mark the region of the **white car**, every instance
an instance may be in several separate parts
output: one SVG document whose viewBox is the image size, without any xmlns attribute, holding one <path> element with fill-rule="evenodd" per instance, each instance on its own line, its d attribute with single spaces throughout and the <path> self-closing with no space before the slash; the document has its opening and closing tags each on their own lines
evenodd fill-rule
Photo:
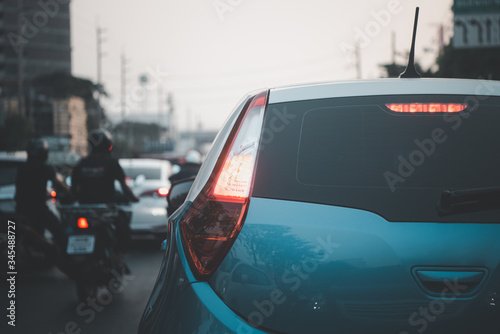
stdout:
<svg viewBox="0 0 500 334">
<path fill-rule="evenodd" d="M 168 194 L 170 187 L 170 183 L 168 179 L 172 174 L 172 167 L 169 161 L 154 159 L 120 159 L 119 162 L 125 173 L 127 183 L 131 188 L 136 196 L 140 198 L 139 203 L 132 203 L 132 216 L 131 227 L 134 239 L 149 238 L 153 238 L 157 235 L 161 237 L 166 233 L 167 225 L 166 195 Z"/>
</svg>

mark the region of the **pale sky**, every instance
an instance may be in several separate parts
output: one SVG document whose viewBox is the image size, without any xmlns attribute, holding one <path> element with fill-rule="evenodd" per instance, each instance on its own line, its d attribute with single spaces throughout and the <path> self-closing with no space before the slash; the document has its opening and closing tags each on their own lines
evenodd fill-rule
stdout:
<svg viewBox="0 0 500 334">
<path fill-rule="evenodd" d="M 350 0 L 346 1 L 326 0 L 140 0 L 73 0 L 71 5 L 73 58 L 73 74 L 96 81 L 96 21 L 105 29 L 103 49 L 103 83 L 112 97 L 103 101 L 107 112 L 118 120 L 120 113 L 120 55 L 124 49 L 128 60 L 127 87 L 127 113 L 153 115 L 143 120 L 156 121 L 158 106 L 158 86 L 162 86 L 163 94 L 171 92 L 175 100 L 177 126 L 184 130 L 189 125 L 193 130 L 200 121 L 205 129 L 218 129 L 240 99 L 249 91 L 294 83 L 354 79 L 356 75 L 354 56 L 342 51 L 358 38 L 361 44 L 362 77 L 366 79 L 379 77 L 381 72 L 378 65 L 391 62 L 391 33 L 396 32 L 396 47 L 399 52 L 406 52 L 410 47 L 415 7 L 420 5 L 420 15 L 416 58 L 425 66 L 431 65 L 437 56 L 439 25 L 444 24 L 446 40 L 452 35 L 452 0 Z M 150 83 L 145 103 L 138 77 L 144 73 L 150 73 Z M 398 57 L 399 62 L 407 62 L 403 57 Z"/>
</svg>

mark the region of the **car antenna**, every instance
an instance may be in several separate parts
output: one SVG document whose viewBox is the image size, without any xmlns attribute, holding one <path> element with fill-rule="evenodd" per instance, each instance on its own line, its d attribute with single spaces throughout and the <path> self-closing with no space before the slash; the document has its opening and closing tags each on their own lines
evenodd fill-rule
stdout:
<svg viewBox="0 0 500 334">
<path fill-rule="evenodd" d="M 421 76 L 417 71 L 415 67 L 415 46 L 417 30 L 418 22 L 419 11 L 419 7 L 416 8 L 415 17 L 413 35 L 412 43 L 410 52 L 408 65 L 403 73 L 400 74 L 399 78 L 421 78 Z"/>
</svg>

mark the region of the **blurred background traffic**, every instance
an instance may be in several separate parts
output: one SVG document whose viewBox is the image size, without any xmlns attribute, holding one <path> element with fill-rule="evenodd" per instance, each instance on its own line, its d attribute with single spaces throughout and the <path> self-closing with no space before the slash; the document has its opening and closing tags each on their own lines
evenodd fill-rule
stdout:
<svg viewBox="0 0 500 334">
<path fill-rule="evenodd" d="M 406 62 L 415 5 L 421 6 L 422 14 L 417 43 L 417 63 L 424 76 L 499 79 L 500 9 L 497 1 L 405 1 L 391 0 L 337 2 L 316 1 L 250 1 L 198 0 L 187 3 L 153 0 L 144 1 L 50 0 L 0 0 L 0 151 L 22 157 L 29 137 L 42 137 L 50 142 L 50 163 L 71 165 L 87 154 L 86 134 L 93 129 L 103 127 L 111 131 L 114 138 L 114 156 L 122 158 L 157 158 L 177 162 L 192 148 L 204 155 L 227 115 L 245 93 L 256 88 L 301 82 L 389 77 L 399 76 Z"/>
<path fill-rule="evenodd" d="M 141 201 L 132 205 L 131 228 L 135 239 L 162 239 L 167 228 L 166 196 L 172 183 L 185 176 L 184 172 L 198 168 L 223 122 L 244 95 L 257 87 L 270 87 L 308 82 L 396 77 L 404 70 L 408 57 L 415 6 L 421 7 L 416 56 L 417 67 L 422 76 L 500 80 L 500 5 L 498 0 L 411 0 L 292 1 L 278 0 L 209 0 L 177 1 L 153 0 L 0 0 L 0 212 L 14 212 L 15 181 L 18 168 L 27 159 L 26 147 L 32 138 L 42 138 L 50 144 L 48 161 L 70 186 L 72 170 L 89 152 L 87 136 L 93 129 L 104 128 L 113 134 L 112 154 L 124 170 L 127 184 Z M 73 289 L 61 273 L 51 271 L 20 277 L 24 288 L 19 295 L 21 322 L 26 331 L 60 331 L 72 319 L 79 319 L 64 293 Z M 128 260 L 135 276 L 125 294 L 116 296 L 122 303 L 113 303 L 104 310 L 107 315 L 82 328 L 91 332 L 135 332 L 160 264 L 159 241 L 133 249 Z M 56 204 L 59 191 L 48 183 L 48 203 Z M 48 309 L 44 306 L 47 299 L 53 300 Z M 34 321 L 23 319 L 28 314 Z"/>
</svg>

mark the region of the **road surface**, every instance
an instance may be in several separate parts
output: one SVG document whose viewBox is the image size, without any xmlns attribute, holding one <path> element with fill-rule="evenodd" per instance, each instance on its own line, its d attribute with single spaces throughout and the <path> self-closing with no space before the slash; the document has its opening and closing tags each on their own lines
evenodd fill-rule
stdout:
<svg viewBox="0 0 500 334">
<path fill-rule="evenodd" d="M 115 333 L 120 334 L 137 333 L 139 322 L 155 281 L 162 259 L 162 253 L 159 249 L 161 243 L 157 241 L 135 242 L 133 248 L 129 253 L 126 260 L 133 274 L 126 277 L 122 289 L 114 290 L 114 294 L 103 291 L 96 300 L 89 300 L 83 303 L 77 301 L 75 284 L 57 269 L 29 273 L 18 272 L 16 286 L 16 327 L 7 326 L 7 317 L 3 315 L 2 324 L 0 332 L 8 333 L 79 334 L 98 334 L 103 333 L 110 334 Z"/>
</svg>

